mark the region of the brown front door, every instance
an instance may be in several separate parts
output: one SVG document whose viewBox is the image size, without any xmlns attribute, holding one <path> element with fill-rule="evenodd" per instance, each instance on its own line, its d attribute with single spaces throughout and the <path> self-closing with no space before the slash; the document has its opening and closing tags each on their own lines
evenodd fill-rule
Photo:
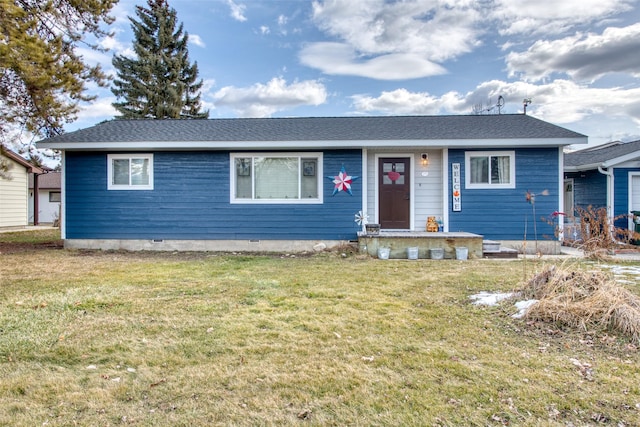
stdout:
<svg viewBox="0 0 640 427">
<path fill-rule="evenodd" d="M 379 158 L 378 171 L 379 180 L 378 184 L 379 198 L 379 221 L 382 229 L 410 229 L 410 158 Z"/>
</svg>

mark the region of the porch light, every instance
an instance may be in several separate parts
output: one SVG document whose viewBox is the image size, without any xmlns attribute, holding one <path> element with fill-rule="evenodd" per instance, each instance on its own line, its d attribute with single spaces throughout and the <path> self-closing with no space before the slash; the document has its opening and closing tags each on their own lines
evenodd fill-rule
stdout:
<svg viewBox="0 0 640 427">
<path fill-rule="evenodd" d="M 421 156 L 421 166 L 425 168 L 429 165 L 429 161 L 428 154 L 426 153 L 422 153 Z"/>
</svg>

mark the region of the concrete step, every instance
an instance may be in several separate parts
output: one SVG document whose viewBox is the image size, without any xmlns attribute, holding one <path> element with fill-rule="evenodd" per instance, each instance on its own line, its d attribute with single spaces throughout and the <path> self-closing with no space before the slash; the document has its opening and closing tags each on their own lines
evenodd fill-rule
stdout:
<svg viewBox="0 0 640 427">
<path fill-rule="evenodd" d="M 488 240 L 483 240 L 483 258 L 498 258 L 502 259 L 509 258 L 518 258 L 518 252 L 516 249 L 501 247 L 500 242 Z"/>
</svg>

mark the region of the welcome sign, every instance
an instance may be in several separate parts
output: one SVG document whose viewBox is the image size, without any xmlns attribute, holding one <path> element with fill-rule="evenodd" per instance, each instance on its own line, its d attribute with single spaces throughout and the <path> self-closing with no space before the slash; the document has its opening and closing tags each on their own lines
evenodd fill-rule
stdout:
<svg viewBox="0 0 640 427">
<path fill-rule="evenodd" d="M 460 163 L 452 163 L 452 207 L 453 211 L 461 211 L 461 174 Z"/>
</svg>

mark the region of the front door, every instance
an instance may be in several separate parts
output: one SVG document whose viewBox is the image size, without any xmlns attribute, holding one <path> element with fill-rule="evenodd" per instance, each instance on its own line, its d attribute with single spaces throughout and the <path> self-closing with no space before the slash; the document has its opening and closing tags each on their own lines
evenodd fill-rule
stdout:
<svg viewBox="0 0 640 427">
<path fill-rule="evenodd" d="M 379 158 L 378 171 L 379 180 L 378 184 L 379 202 L 379 221 L 381 229 L 410 229 L 410 158 Z"/>
<path fill-rule="evenodd" d="M 574 184 L 574 179 L 564 179 L 564 208 L 565 218 L 574 216 L 574 194 L 573 190 Z"/>
<path fill-rule="evenodd" d="M 629 175 L 630 186 L 629 191 L 629 212 L 634 211 L 640 211 L 640 175 L 636 172 L 630 172 Z M 629 216 L 628 226 L 630 230 L 635 230 L 635 225 L 633 221 L 634 220 L 633 216 Z"/>
</svg>

